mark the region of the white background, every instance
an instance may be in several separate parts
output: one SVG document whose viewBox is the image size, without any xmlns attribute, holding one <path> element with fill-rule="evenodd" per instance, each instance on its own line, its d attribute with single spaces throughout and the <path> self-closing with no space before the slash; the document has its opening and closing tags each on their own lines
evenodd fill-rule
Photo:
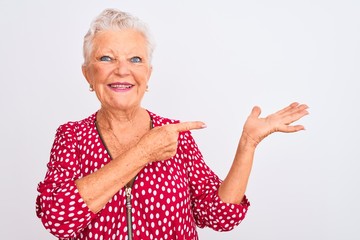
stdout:
<svg viewBox="0 0 360 240">
<path fill-rule="evenodd" d="M 0 234 L 0 239 L 54 239 L 43 227 L 35 215 L 36 184 L 43 179 L 56 128 L 67 121 L 83 119 L 97 110 L 99 106 L 96 96 L 88 91 L 88 86 L 81 73 L 82 55 L 82 40 L 92 19 L 105 8 L 114 7 L 134 14 L 148 23 L 157 43 L 153 61 L 154 69 L 150 84 L 150 92 L 145 95 L 144 107 L 163 116 L 184 120 L 203 120 L 209 128 L 193 133 L 208 165 L 222 178 L 227 174 L 243 124 L 253 105 L 262 106 L 264 116 L 294 101 L 305 102 L 310 106 L 311 115 L 300 121 L 308 130 L 294 134 L 279 134 L 271 136 L 259 145 L 247 193 L 252 205 L 245 220 L 233 232 L 219 233 L 209 229 L 199 229 L 200 239 L 289 240 L 317 239 L 338 240 L 360 239 L 359 149 L 360 145 L 359 81 L 360 77 L 360 0 L 313 0 L 293 1 L 289 0 L 225 1 L 106 0 L 50 1 L 0 0 L 0 103 L 1 115 Z"/>
</svg>

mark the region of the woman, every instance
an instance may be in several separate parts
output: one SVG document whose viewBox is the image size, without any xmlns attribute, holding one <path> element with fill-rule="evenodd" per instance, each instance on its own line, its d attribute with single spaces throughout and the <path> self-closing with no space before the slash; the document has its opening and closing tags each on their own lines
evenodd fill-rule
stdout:
<svg viewBox="0 0 360 240">
<path fill-rule="evenodd" d="M 151 63 L 153 44 L 144 24 L 129 14 L 112 9 L 104 10 L 93 22 L 84 39 L 84 63 L 82 69 L 84 75 L 90 86 L 90 90 L 95 92 L 101 104 L 101 108 L 95 113 L 84 120 L 66 123 L 58 128 L 52 149 L 45 180 L 38 185 L 37 214 L 47 229 L 58 238 L 90 239 L 198 239 L 196 227 L 210 227 L 218 231 L 227 231 L 232 229 L 242 221 L 249 206 L 245 193 L 256 147 L 262 139 L 274 132 L 296 132 L 304 129 L 302 125 L 290 126 L 290 124 L 308 114 L 306 105 L 295 103 L 265 118 L 260 118 L 260 107 L 254 107 L 244 126 L 232 167 L 223 182 L 205 163 L 189 130 L 203 129 L 206 125 L 201 122 L 181 122 L 161 117 L 141 107 L 141 101 L 146 91 L 152 70 Z"/>
</svg>

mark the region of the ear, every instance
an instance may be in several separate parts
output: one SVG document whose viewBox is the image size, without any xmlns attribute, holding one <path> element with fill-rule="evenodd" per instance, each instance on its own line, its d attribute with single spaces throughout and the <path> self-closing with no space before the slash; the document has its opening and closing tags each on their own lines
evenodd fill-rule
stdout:
<svg viewBox="0 0 360 240">
<path fill-rule="evenodd" d="M 147 81 L 148 83 L 151 76 L 153 68 L 154 67 L 150 66 L 147 79 Z"/>
<path fill-rule="evenodd" d="M 82 72 L 85 78 L 89 84 L 91 84 L 88 72 L 88 69 L 86 65 L 82 65 Z"/>
</svg>

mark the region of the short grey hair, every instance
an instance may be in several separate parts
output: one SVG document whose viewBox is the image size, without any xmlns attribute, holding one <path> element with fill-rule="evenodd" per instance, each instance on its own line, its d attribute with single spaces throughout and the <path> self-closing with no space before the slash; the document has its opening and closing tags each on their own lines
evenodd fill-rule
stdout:
<svg viewBox="0 0 360 240">
<path fill-rule="evenodd" d="M 87 33 L 84 37 L 83 48 L 84 65 L 88 64 L 92 51 L 92 45 L 95 35 L 99 32 L 107 30 L 115 30 L 132 29 L 137 31 L 142 34 L 145 38 L 147 45 L 149 61 L 151 63 L 153 51 L 154 51 L 155 45 L 148 28 L 147 25 L 138 18 L 126 12 L 121 11 L 116 9 L 105 9 L 93 20 Z"/>
</svg>

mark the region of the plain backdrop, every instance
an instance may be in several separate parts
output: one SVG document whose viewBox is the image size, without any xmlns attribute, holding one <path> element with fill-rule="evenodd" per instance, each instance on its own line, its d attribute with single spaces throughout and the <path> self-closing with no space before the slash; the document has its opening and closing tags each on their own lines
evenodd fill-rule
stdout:
<svg viewBox="0 0 360 240">
<path fill-rule="evenodd" d="M 293 1 L 285 0 L 225 1 L 105 0 L 52 1 L 38 0 L 0 0 L 0 97 L 1 117 L 0 232 L 0 239 L 55 239 L 43 227 L 35 212 L 36 187 L 45 175 L 50 150 L 57 126 L 68 121 L 84 119 L 100 107 L 94 93 L 90 93 L 81 72 L 82 56 L 82 41 L 92 19 L 106 8 L 113 7 L 132 13 L 148 23 L 156 41 L 150 90 L 144 98 L 143 107 L 161 115 L 182 120 L 203 120 L 209 128 L 193 133 L 208 165 L 223 179 L 231 164 L 244 121 L 254 105 L 260 105 L 265 116 L 295 101 L 309 104 L 311 114 L 300 121 L 308 130 L 294 134 L 275 134 L 266 139 L 258 148 L 247 193 L 251 203 L 247 218 L 231 232 L 219 233 L 209 229 L 199 229 L 200 239 L 289 240 L 317 239 L 338 240 L 360 240 L 359 224 L 360 220 L 360 162 L 359 92 L 360 68 L 360 0 L 313 0 Z"/>
</svg>

